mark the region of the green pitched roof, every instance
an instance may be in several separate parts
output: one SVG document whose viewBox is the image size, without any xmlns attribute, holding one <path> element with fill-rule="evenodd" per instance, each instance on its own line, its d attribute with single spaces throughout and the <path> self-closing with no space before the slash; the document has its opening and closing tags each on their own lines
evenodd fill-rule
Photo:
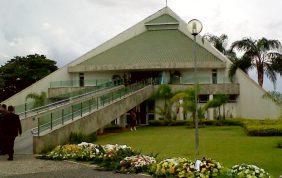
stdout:
<svg viewBox="0 0 282 178">
<path fill-rule="evenodd" d="M 162 15 L 146 23 L 146 25 L 149 24 L 159 24 L 174 23 L 179 23 L 176 19 L 171 16 L 167 14 L 163 14 L 165 15 Z"/>
<path fill-rule="evenodd" d="M 147 31 L 120 44 L 104 52 L 92 57 L 85 61 L 75 66 L 69 68 L 69 72 L 91 71 L 108 70 L 138 69 L 177 68 L 193 68 L 193 41 L 181 32 L 177 30 L 161 30 L 159 31 Z M 208 68 L 222 68 L 226 65 L 220 60 L 201 46 L 197 45 L 196 49 L 197 51 L 197 63 L 199 67 Z"/>
</svg>

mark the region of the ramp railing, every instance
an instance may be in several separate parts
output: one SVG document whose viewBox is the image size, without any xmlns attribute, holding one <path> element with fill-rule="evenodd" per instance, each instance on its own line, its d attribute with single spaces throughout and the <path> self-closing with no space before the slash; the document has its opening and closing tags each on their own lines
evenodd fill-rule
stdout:
<svg viewBox="0 0 282 178">
<path fill-rule="evenodd" d="M 22 105 L 20 106 L 16 106 L 16 108 L 18 107 L 22 107 L 24 108 L 22 112 L 18 113 L 18 114 L 22 120 L 22 118 L 37 116 L 39 112 L 43 112 L 45 110 L 49 110 L 66 104 L 79 98 L 94 94 L 95 93 L 108 89 L 124 84 L 123 80 L 120 80 L 116 81 L 110 81 L 102 84 L 98 87 L 94 88 L 91 90 L 85 90 L 85 92 L 77 92 L 77 95 L 73 95 L 73 96 L 66 99 L 64 99 L 45 105 L 40 107 L 34 108 L 27 108 L 27 104 Z"/>
<path fill-rule="evenodd" d="M 151 77 L 150 79 L 144 80 L 127 86 L 123 88 L 97 97 L 93 97 L 89 99 L 87 99 L 75 104 L 70 104 L 66 106 L 51 112 L 44 113 L 37 116 L 37 120 L 38 124 L 37 128 L 33 128 L 33 134 L 39 136 L 42 132 L 47 131 L 53 130 L 55 126 L 67 124 L 66 122 L 70 122 L 76 120 L 85 116 L 95 111 L 127 96 L 145 87 L 154 83 L 154 81 Z"/>
</svg>

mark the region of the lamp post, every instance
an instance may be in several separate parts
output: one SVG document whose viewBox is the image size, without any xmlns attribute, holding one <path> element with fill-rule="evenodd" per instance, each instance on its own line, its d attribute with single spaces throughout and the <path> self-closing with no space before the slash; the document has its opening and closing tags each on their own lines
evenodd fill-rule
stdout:
<svg viewBox="0 0 282 178">
<path fill-rule="evenodd" d="M 197 69 L 196 52 L 196 36 L 201 32 L 203 27 L 201 22 L 199 20 L 195 19 L 194 19 L 190 21 L 189 21 L 187 26 L 188 30 L 194 37 L 193 54 L 194 60 L 193 58 L 194 64 L 194 78 L 195 96 L 195 158 L 196 160 L 199 156 L 199 134 L 198 121 L 199 123 L 198 116 L 197 104 L 198 96 L 198 82 L 196 74 L 197 74 Z"/>
</svg>

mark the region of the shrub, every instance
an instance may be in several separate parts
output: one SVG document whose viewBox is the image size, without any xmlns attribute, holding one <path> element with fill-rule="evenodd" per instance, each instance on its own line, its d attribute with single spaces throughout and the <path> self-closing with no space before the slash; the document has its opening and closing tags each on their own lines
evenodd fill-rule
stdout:
<svg viewBox="0 0 282 178">
<path fill-rule="evenodd" d="M 76 144 L 84 142 L 93 142 L 97 140 L 96 132 L 94 132 L 88 135 L 81 133 L 74 133 L 72 132 L 69 137 L 69 143 L 72 144 Z"/>
<path fill-rule="evenodd" d="M 282 136 L 282 124 L 281 120 L 244 120 L 241 122 L 243 122 L 246 133 L 251 136 Z"/>
<path fill-rule="evenodd" d="M 201 120 L 203 121 L 199 121 L 199 126 L 242 126 L 243 124 L 241 121 L 237 120 Z M 153 120 L 148 122 L 152 126 L 181 126 L 185 125 L 190 127 L 194 127 L 194 125 L 193 121 L 189 120 L 190 121 L 184 120 L 169 121 L 167 120 Z"/>
<path fill-rule="evenodd" d="M 193 122 L 192 121 L 182 120 L 151 120 L 150 122 L 149 120 L 149 125 L 152 126 L 180 126 L 189 125 L 187 126 L 193 125 Z"/>
<path fill-rule="evenodd" d="M 278 125 L 279 126 L 271 125 L 246 125 L 245 128 L 248 135 L 253 136 L 282 136 L 282 127 Z"/>
<path fill-rule="evenodd" d="M 199 127 L 208 126 L 240 126 L 244 128 L 247 135 L 254 136 L 282 136 L 282 120 L 255 120 L 245 119 L 239 118 L 241 119 L 236 119 L 216 120 L 203 120 L 199 122 Z M 152 126 L 181 126 L 185 125 L 189 127 L 190 128 L 194 127 L 194 123 L 191 121 L 183 120 L 185 121 L 176 120 L 178 121 L 158 120 L 153 120 L 148 123 Z"/>
<path fill-rule="evenodd" d="M 149 125 L 152 126 L 168 126 L 169 121 L 165 120 L 151 120 L 150 122 L 149 120 Z"/>
<path fill-rule="evenodd" d="M 115 132 L 119 132 L 122 128 L 121 126 L 115 125 L 111 125 L 107 126 L 104 130 L 104 132 L 115 133 Z"/>
<path fill-rule="evenodd" d="M 168 126 L 178 126 L 189 125 L 194 124 L 190 121 L 180 120 L 175 120 L 177 121 L 172 121 L 168 123 Z"/>
</svg>

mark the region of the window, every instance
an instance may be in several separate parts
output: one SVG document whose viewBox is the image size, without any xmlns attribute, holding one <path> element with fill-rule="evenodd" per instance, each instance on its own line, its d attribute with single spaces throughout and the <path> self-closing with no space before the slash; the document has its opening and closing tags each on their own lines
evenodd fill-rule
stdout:
<svg viewBox="0 0 282 178">
<path fill-rule="evenodd" d="M 212 72 L 212 84 L 217 84 L 217 69 L 213 69 Z"/>
<path fill-rule="evenodd" d="M 199 103 L 207 103 L 207 102 L 209 99 L 209 95 L 199 95 Z"/>
<path fill-rule="evenodd" d="M 238 95 L 234 94 L 230 94 L 232 95 L 229 95 L 229 103 L 235 103 L 237 100 Z"/>
<path fill-rule="evenodd" d="M 82 87 L 84 86 L 84 73 L 79 73 L 79 86 Z"/>
</svg>

